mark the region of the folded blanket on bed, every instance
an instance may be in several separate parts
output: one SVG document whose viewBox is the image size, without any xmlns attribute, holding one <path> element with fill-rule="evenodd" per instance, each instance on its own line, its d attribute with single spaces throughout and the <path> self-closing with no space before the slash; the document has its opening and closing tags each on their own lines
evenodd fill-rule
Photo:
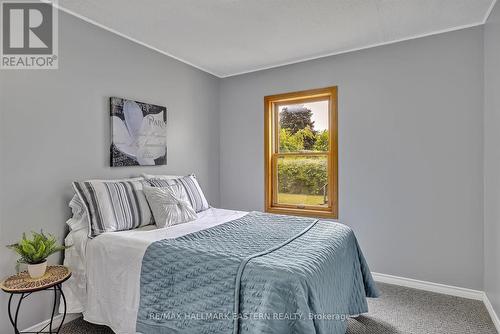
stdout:
<svg viewBox="0 0 500 334">
<path fill-rule="evenodd" d="M 205 230 L 174 239 L 165 239 L 151 244 L 143 257 L 140 288 L 140 303 L 137 321 L 137 332 L 146 334 L 189 333 L 197 334 L 212 333 L 256 334 L 321 333 L 345 333 L 348 316 L 368 312 L 366 297 L 376 297 L 377 292 L 367 265 L 351 228 L 341 224 L 313 219 L 252 212 L 239 219 Z"/>
</svg>

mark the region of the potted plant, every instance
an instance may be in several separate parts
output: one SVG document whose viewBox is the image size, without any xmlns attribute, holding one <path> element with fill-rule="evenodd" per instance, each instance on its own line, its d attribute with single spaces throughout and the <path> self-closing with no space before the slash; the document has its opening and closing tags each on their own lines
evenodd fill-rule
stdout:
<svg viewBox="0 0 500 334">
<path fill-rule="evenodd" d="M 67 246 L 60 246 L 56 244 L 57 242 L 55 237 L 51 234 L 45 235 L 42 230 L 40 233 L 32 232 L 32 239 L 27 238 L 24 232 L 22 239 L 17 243 L 6 246 L 20 255 L 20 259 L 18 260 L 18 264 L 23 263 L 27 264 L 29 274 L 31 278 L 40 278 L 45 274 L 47 266 L 47 257 L 55 253 L 68 248 Z"/>
</svg>

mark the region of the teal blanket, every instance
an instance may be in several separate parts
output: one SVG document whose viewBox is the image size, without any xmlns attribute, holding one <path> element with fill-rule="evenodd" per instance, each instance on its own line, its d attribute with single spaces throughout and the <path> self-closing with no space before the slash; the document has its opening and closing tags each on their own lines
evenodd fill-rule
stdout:
<svg viewBox="0 0 500 334">
<path fill-rule="evenodd" d="M 137 332 L 148 334 L 211 334 L 215 333 L 238 334 L 320 334 L 345 333 L 348 316 L 368 312 L 366 297 L 377 297 L 377 292 L 371 275 L 351 228 L 341 224 L 306 218 L 252 212 L 239 219 L 178 238 L 161 240 L 151 244 L 143 257 L 140 285 L 140 305 L 137 320 Z"/>
</svg>

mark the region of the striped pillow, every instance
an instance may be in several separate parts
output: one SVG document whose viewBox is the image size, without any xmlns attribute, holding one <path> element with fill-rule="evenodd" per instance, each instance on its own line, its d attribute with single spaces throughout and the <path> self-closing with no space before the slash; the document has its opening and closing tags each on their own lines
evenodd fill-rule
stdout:
<svg viewBox="0 0 500 334">
<path fill-rule="evenodd" d="M 170 175 L 156 175 L 143 173 L 140 175 L 146 179 L 161 179 L 165 180 L 170 179 L 176 179 L 181 178 L 184 176 Z"/>
<path fill-rule="evenodd" d="M 200 212 L 209 209 L 209 205 L 194 174 L 174 179 L 162 179 L 156 178 L 144 180 L 151 186 L 154 187 L 165 187 L 178 184 L 183 186 L 188 198 L 191 205 L 196 212 Z"/>
<path fill-rule="evenodd" d="M 117 180 L 92 180 L 80 182 L 73 182 L 73 186 L 81 201 L 84 205 L 89 219 L 89 237 L 94 237 L 105 232 L 127 230 L 154 223 L 153 222 L 152 216 L 142 188 L 142 179 Z"/>
</svg>

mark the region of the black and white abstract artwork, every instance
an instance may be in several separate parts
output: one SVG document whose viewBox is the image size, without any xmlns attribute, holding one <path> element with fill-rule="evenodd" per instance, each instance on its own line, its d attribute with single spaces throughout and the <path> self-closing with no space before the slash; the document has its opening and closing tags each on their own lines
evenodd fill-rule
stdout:
<svg viewBox="0 0 500 334">
<path fill-rule="evenodd" d="M 167 111 L 166 107 L 115 97 L 110 97 L 111 137 L 111 149 L 110 164 L 112 167 L 125 166 L 143 166 L 166 165 L 167 161 L 167 148 L 166 137 Z"/>
</svg>

